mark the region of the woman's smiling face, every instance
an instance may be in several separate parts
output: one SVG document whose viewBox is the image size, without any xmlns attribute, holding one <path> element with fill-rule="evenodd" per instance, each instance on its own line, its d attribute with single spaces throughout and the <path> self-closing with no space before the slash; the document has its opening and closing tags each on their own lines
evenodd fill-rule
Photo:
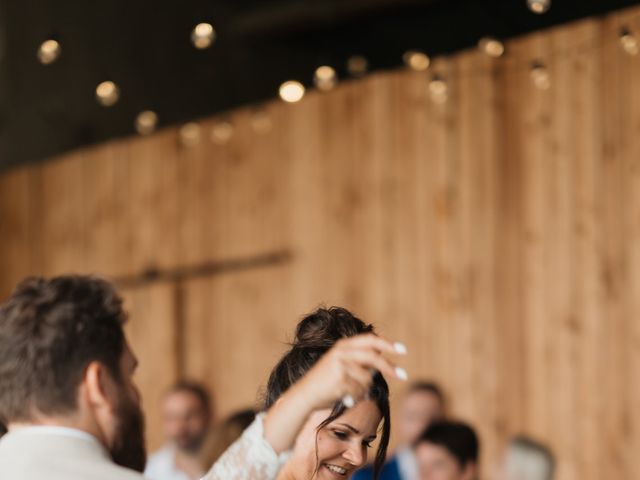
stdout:
<svg viewBox="0 0 640 480">
<path fill-rule="evenodd" d="M 380 411 L 374 402 L 367 400 L 358 403 L 333 421 L 319 430 L 317 428 L 331 414 L 330 410 L 317 411 L 312 414 L 297 439 L 293 455 L 289 463 L 285 468 L 295 480 L 308 480 L 312 478 L 320 480 L 332 480 L 349 478 L 355 471 L 366 463 L 371 445 L 376 439 L 378 427 L 382 419 Z"/>
</svg>

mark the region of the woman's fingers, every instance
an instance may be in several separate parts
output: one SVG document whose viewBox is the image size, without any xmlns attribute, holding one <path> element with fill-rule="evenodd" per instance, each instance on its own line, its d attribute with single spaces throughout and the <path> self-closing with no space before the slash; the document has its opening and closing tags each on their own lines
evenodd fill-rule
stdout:
<svg viewBox="0 0 640 480">
<path fill-rule="evenodd" d="M 371 348 L 381 353 L 396 355 L 406 355 L 407 351 L 406 347 L 401 342 L 392 342 L 376 335 L 372 334 L 363 334 L 357 336 L 342 340 L 337 344 L 347 345 L 351 348 Z"/>
<path fill-rule="evenodd" d="M 408 378 L 406 371 L 402 368 L 397 366 L 375 351 L 367 348 L 361 348 L 357 349 L 351 349 L 347 352 L 344 353 L 344 358 L 350 362 L 354 362 L 360 365 L 367 367 L 369 370 L 374 369 L 380 372 L 385 376 L 389 378 L 397 378 L 404 381 Z"/>
</svg>

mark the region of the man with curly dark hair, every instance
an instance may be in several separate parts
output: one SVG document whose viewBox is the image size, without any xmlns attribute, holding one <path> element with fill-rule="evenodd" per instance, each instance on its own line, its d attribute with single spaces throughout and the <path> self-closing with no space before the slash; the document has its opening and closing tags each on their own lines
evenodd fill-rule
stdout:
<svg viewBox="0 0 640 480">
<path fill-rule="evenodd" d="M 139 480 L 146 461 L 143 430 L 144 423 L 137 389 L 132 379 L 137 363 L 124 335 L 123 328 L 126 318 L 120 297 L 109 283 L 99 278 L 84 276 L 62 276 L 49 279 L 33 278 L 23 281 L 4 305 L 0 306 L 0 423 L 7 425 L 9 432 L 0 439 L 0 470 L 4 479 L 23 480 L 46 478 L 57 480 Z"/>
</svg>

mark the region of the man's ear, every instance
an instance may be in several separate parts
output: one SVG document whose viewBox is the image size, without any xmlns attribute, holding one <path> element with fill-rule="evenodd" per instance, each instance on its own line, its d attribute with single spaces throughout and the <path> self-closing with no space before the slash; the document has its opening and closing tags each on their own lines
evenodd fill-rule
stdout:
<svg viewBox="0 0 640 480">
<path fill-rule="evenodd" d="M 112 402 L 108 393 L 110 389 L 109 386 L 110 377 L 104 365 L 97 361 L 93 361 L 86 368 L 84 376 L 84 386 L 86 398 L 91 406 L 95 408 L 105 408 L 112 409 Z"/>
</svg>

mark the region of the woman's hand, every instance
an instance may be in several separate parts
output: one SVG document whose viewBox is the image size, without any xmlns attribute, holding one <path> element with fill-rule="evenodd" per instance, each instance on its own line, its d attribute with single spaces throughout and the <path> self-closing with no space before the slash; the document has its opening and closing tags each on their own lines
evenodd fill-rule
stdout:
<svg viewBox="0 0 640 480">
<path fill-rule="evenodd" d="M 402 344 L 394 343 L 372 334 L 364 334 L 339 340 L 317 363 L 305 376 L 285 392 L 275 404 L 270 408 L 264 421 L 264 432 L 265 438 L 277 453 L 289 449 L 310 414 L 315 410 L 329 408 L 337 401 L 342 399 L 346 406 L 365 396 L 373 380 L 373 375 L 378 371 L 388 378 L 408 379 L 406 371 L 388 360 L 385 355 L 406 355 L 406 348 Z"/>
<path fill-rule="evenodd" d="M 405 370 L 388 360 L 384 355 L 406 355 L 406 348 L 401 343 L 394 343 L 373 334 L 365 334 L 342 339 L 335 344 L 300 381 L 298 390 L 307 397 L 309 404 L 314 409 L 330 407 L 337 401 L 342 399 L 347 407 L 353 406 L 354 401 L 365 397 L 371 385 L 374 374 L 378 371 L 388 378 L 397 378 L 401 380 L 407 380 L 407 374 Z"/>
</svg>

